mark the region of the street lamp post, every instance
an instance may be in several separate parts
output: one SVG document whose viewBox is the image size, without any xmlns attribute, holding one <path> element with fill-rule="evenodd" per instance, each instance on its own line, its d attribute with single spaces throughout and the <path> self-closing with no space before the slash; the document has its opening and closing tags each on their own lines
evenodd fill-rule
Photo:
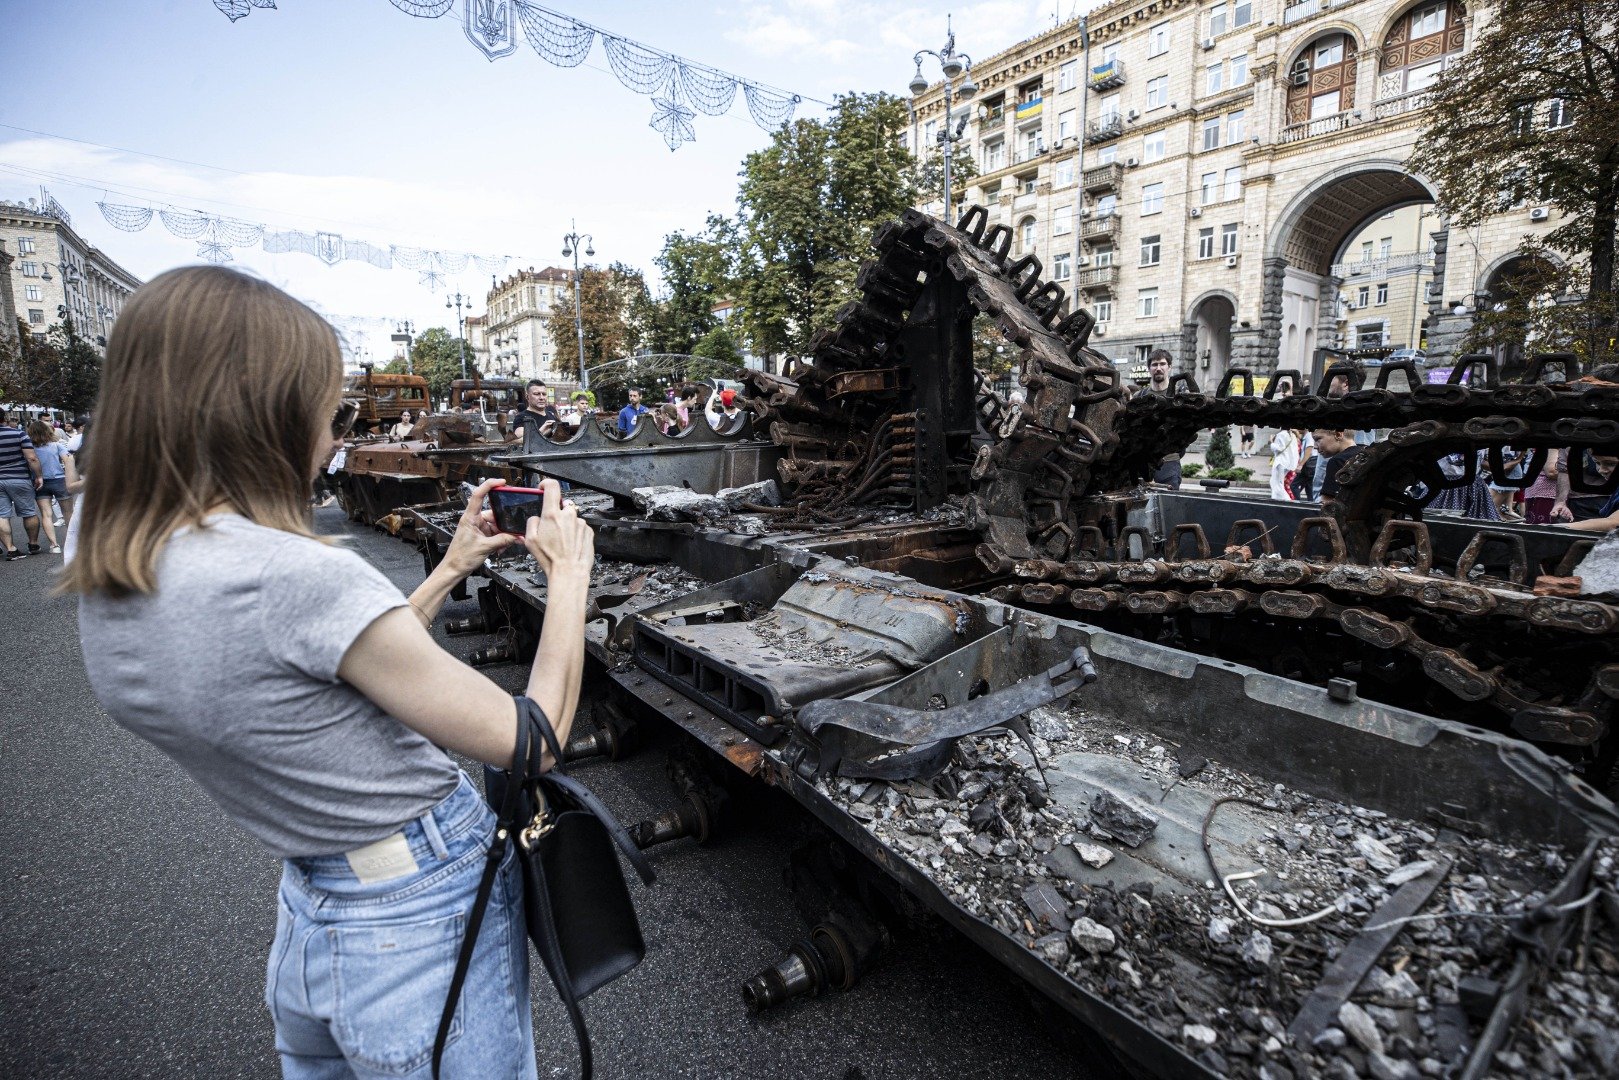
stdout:
<svg viewBox="0 0 1619 1080">
<path fill-rule="evenodd" d="M 581 235 L 577 231 L 576 222 L 570 220 L 570 231 L 564 235 L 563 258 L 572 257 L 574 262 L 574 291 L 576 332 L 580 373 L 580 389 L 589 391 L 589 375 L 585 362 L 584 344 L 582 323 L 581 276 L 579 254 L 582 243 L 586 257 L 594 257 L 593 238 L 589 233 Z"/>
<path fill-rule="evenodd" d="M 395 334 L 404 338 L 404 352 L 407 374 L 414 374 L 412 353 L 414 329 L 413 321 L 405 320 L 396 323 Z"/>
<path fill-rule="evenodd" d="M 922 49 L 914 55 L 915 73 L 909 85 L 912 96 L 917 98 L 929 89 L 930 83 L 922 72 L 922 57 L 931 56 L 939 62 L 944 78 L 945 121 L 937 137 L 943 158 L 944 200 L 944 221 L 953 225 L 951 163 L 954 143 L 960 142 L 969 116 L 965 109 L 958 122 L 953 112 L 953 100 L 965 102 L 975 95 L 978 88 L 971 74 L 971 56 L 955 51 L 954 34 L 947 21 L 947 39 L 941 51 Z M 958 88 L 953 86 L 954 79 L 965 75 Z"/>
<path fill-rule="evenodd" d="M 458 290 L 453 296 L 446 299 L 446 309 L 452 308 L 452 301 L 457 314 L 458 326 L 458 342 L 460 357 L 461 378 L 467 379 L 467 365 L 465 353 L 464 324 L 463 307 L 469 309 L 472 305 L 472 298 L 464 296 Z"/>
</svg>

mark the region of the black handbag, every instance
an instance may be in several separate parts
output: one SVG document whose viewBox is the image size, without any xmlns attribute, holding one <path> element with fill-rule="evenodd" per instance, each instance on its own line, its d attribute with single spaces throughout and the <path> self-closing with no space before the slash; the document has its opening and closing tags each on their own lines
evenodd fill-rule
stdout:
<svg viewBox="0 0 1619 1080">
<path fill-rule="evenodd" d="M 523 881 L 525 919 L 529 936 L 566 1009 L 575 1032 L 585 1080 L 592 1076 L 592 1050 L 578 1000 L 638 965 L 646 950 L 617 852 L 622 851 L 647 886 L 656 879 L 651 866 L 607 808 L 586 787 L 565 774 L 561 748 L 545 712 L 529 698 L 520 696 L 514 765 L 510 772 L 485 766 L 485 795 L 499 819 L 459 954 L 436 1037 L 432 1060 L 435 1079 L 493 885 L 508 846 L 514 839 Z M 542 747 L 551 750 L 553 769 L 541 772 Z"/>
</svg>

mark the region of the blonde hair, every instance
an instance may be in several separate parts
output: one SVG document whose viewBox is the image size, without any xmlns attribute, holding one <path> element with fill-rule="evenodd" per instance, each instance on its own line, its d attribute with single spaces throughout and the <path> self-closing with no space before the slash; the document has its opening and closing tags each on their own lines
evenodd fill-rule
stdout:
<svg viewBox="0 0 1619 1080">
<path fill-rule="evenodd" d="M 341 389 L 341 355 L 335 332 L 318 314 L 269 283 L 225 267 L 201 266 L 168 271 L 136 291 L 124 308 L 110 336 L 96 411 L 95 435 L 86 446 L 82 531 L 75 559 L 65 571 L 60 590 L 118 596 L 155 591 L 156 558 L 175 529 L 201 524 L 209 509 L 225 506 L 259 525 L 313 536 L 308 508 L 315 458 L 324 444 Z"/>
<path fill-rule="evenodd" d="M 26 433 L 31 442 L 37 445 L 47 445 L 55 441 L 55 432 L 53 426 L 42 419 L 36 419 L 27 425 Z"/>
</svg>

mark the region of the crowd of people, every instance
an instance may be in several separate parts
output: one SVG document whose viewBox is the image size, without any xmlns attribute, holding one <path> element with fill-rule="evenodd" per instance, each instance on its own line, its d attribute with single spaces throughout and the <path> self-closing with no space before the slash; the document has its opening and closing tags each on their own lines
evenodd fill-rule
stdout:
<svg viewBox="0 0 1619 1080">
<path fill-rule="evenodd" d="M 42 553 L 61 554 L 72 518 L 74 497 L 82 488 L 77 462 L 89 424 L 87 416 L 71 419 L 59 412 L 44 410 L 31 417 L 7 413 L 0 416 L 0 539 L 4 546 L 4 559 L 13 561 Z M 19 547 L 13 520 L 21 520 L 26 540 Z"/>
</svg>

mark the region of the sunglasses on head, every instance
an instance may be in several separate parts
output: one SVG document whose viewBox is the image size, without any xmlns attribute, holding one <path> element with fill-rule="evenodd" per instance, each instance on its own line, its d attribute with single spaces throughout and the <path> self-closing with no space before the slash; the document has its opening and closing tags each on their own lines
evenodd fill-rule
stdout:
<svg viewBox="0 0 1619 1080">
<path fill-rule="evenodd" d="M 357 400 L 344 400 L 340 404 L 333 417 L 331 425 L 332 438 L 339 439 L 345 437 L 350 431 L 358 417 L 360 405 Z"/>
</svg>

